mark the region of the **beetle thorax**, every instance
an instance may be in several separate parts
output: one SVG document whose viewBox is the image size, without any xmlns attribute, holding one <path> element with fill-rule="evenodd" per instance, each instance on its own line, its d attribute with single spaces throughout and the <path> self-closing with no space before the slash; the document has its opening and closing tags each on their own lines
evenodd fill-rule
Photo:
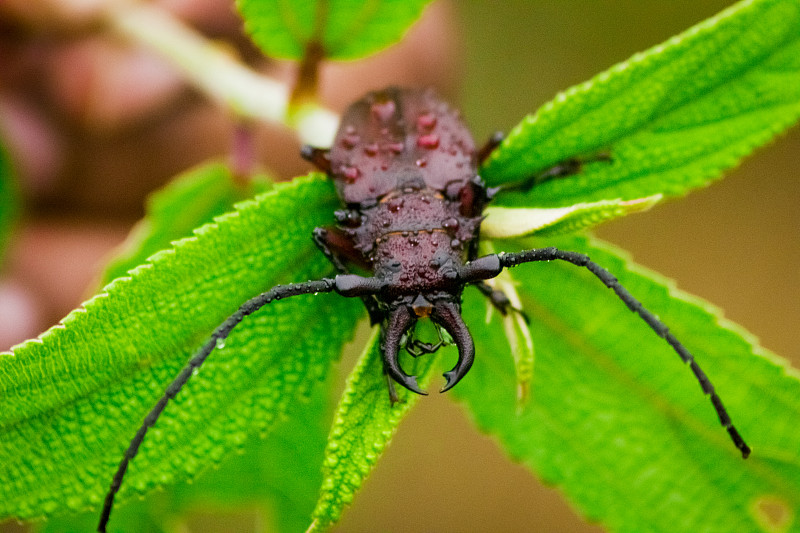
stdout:
<svg viewBox="0 0 800 533">
<path fill-rule="evenodd" d="M 469 244 L 476 236 L 480 218 L 463 216 L 459 211 L 459 202 L 446 199 L 440 192 L 427 189 L 408 188 L 388 194 L 373 208 L 362 211 L 364 218 L 361 228 L 355 232 L 356 245 L 371 261 L 376 275 L 391 279 L 390 297 L 409 297 L 441 291 L 451 291 L 458 285 L 454 272 L 466 261 L 466 251 Z"/>
</svg>

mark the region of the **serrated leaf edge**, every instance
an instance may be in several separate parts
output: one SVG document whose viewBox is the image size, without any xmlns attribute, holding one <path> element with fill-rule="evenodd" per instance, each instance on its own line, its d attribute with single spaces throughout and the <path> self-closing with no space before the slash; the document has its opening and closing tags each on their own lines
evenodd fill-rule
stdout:
<svg viewBox="0 0 800 533">
<path fill-rule="evenodd" d="M 587 80 L 557 93 L 555 97 L 547 102 L 536 111 L 525 116 L 522 121 L 515 126 L 497 148 L 490 155 L 481 167 L 489 167 L 502 156 L 505 148 L 515 143 L 518 138 L 524 135 L 524 130 L 534 125 L 544 116 L 552 112 L 556 106 L 580 94 L 584 94 L 592 90 L 596 86 L 602 86 L 608 83 L 612 77 L 641 63 L 653 56 L 661 54 L 666 50 L 678 45 L 683 41 L 700 33 L 709 30 L 727 19 L 737 15 L 741 11 L 751 8 L 757 0 L 745 0 L 722 10 L 714 16 L 701 21 L 680 33 L 648 49 L 634 54 L 626 60 L 616 64 Z"/>
<path fill-rule="evenodd" d="M 240 217 L 242 210 L 267 200 L 270 196 L 277 195 L 284 190 L 315 181 L 328 180 L 322 173 L 311 173 L 305 176 L 296 178 L 290 181 L 276 184 L 274 189 L 234 204 L 233 211 L 214 217 L 213 221 L 205 224 L 193 230 L 193 235 L 182 238 L 172 242 L 172 247 L 156 252 L 150 256 L 141 264 L 128 271 L 128 275 L 116 278 L 103 287 L 96 295 L 81 303 L 78 307 L 71 311 L 55 325 L 49 328 L 35 338 L 29 339 L 13 346 L 9 350 L 0 352 L 0 357 L 15 357 L 15 351 L 29 343 L 43 344 L 47 337 L 52 335 L 54 331 L 65 328 L 67 324 L 83 313 L 90 311 L 96 301 L 110 296 L 121 287 L 130 282 L 144 271 L 151 270 L 175 254 L 177 249 L 197 241 L 198 237 L 208 232 L 213 231 L 226 221 Z"/>
</svg>

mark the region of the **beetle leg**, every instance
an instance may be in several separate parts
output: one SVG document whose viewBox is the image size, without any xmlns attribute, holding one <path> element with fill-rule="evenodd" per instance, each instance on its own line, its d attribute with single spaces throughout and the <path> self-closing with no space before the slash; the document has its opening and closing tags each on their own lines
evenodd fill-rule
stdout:
<svg viewBox="0 0 800 533">
<path fill-rule="evenodd" d="M 505 137 L 505 133 L 498 131 L 493 133 L 483 146 L 479 150 L 477 153 L 477 160 L 479 165 L 482 165 L 484 162 L 501 143 Z"/>
<path fill-rule="evenodd" d="M 440 392 L 445 392 L 455 386 L 466 374 L 473 364 L 475 351 L 474 344 L 470 333 L 460 314 L 460 306 L 453 302 L 437 302 L 431 315 L 433 320 L 442 326 L 450 334 L 458 348 L 459 354 L 457 363 L 453 369 L 445 373 L 446 383 Z"/>
<path fill-rule="evenodd" d="M 407 342 L 405 346 L 406 351 L 415 358 L 424 355 L 434 353 L 441 347 L 441 343 L 433 344 L 420 341 L 414 338 L 411 342 Z"/>
<path fill-rule="evenodd" d="M 350 274 L 345 262 L 348 261 L 366 269 L 370 268 L 364 261 L 362 255 L 355 249 L 351 240 L 340 230 L 336 228 L 317 228 L 313 230 L 313 241 L 333 265 L 340 274 Z M 371 324 L 375 325 L 382 321 L 383 315 L 374 297 L 368 295 L 360 297 L 368 312 Z"/>
<path fill-rule="evenodd" d="M 352 241 L 342 230 L 334 227 L 328 227 L 324 228 L 318 227 L 313 230 L 312 235 L 314 242 L 318 247 L 335 267 L 339 273 L 351 273 L 346 265 L 346 261 L 352 263 L 366 270 L 370 270 L 370 266 L 360 252 L 356 250 Z"/>
<path fill-rule="evenodd" d="M 423 395 L 428 394 L 419 387 L 415 376 L 409 376 L 399 367 L 398 354 L 402 338 L 408 329 L 414 325 L 415 320 L 405 305 L 401 305 L 390 312 L 387 322 L 383 330 L 383 342 L 382 351 L 385 370 L 396 382 L 415 393 Z"/>
<path fill-rule="evenodd" d="M 585 164 L 596 162 L 612 162 L 613 160 L 609 151 L 602 151 L 591 155 L 582 157 L 574 157 L 561 161 L 553 166 L 519 182 L 501 186 L 503 191 L 513 190 L 524 192 L 541 183 L 554 179 L 562 178 L 577 174 L 581 172 Z"/>
<path fill-rule="evenodd" d="M 330 151 L 329 149 L 316 148 L 309 145 L 304 145 L 301 149 L 301 157 L 312 164 L 321 171 L 329 174 L 331 169 L 331 164 L 329 155 Z"/>
<path fill-rule="evenodd" d="M 603 151 L 584 157 L 573 157 L 560 162 L 554 166 L 542 172 L 537 175 L 537 181 L 540 182 L 555 178 L 570 176 L 581 172 L 584 165 L 588 163 L 597 162 L 611 162 L 612 160 L 609 151 Z"/>
<path fill-rule="evenodd" d="M 411 329 L 405 337 L 403 344 L 407 352 L 415 358 L 428 354 L 434 353 L 445 344 L 445 342 L 439 325 L 434 323 L 439 339 L 437 343 L 435 344 L 424 342 L 414 337 L 414 329 Z"/>
<path fill-rule="evenodd" d="M 487 297 L 492 305 L 504 316 L 508 315 L 509 310 L 520 314 L 520 315 L 527 324 L 531 324 L 529 318 L 524 310 L 514 307 L 506 295 L 502 290 L 494 289 L 484 281 L 481 281 L 474 284 L 474 285 L 483 295 Z"/>
</svg>

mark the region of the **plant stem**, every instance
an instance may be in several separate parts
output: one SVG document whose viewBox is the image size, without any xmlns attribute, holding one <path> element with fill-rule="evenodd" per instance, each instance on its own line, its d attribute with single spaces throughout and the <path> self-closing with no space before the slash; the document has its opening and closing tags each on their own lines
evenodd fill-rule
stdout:
<svg viewBox="0 0 800 533">
<path fill-rule="evenodd" d="M 110 2 L 105 10 L 106 23 L 115 31 L 129 40 L 147 47 L 181 71 L 191 83 L 210 97 L 228 108 L 240 118 L 265 121 L 283 124 L 295 130 L 303 143 L 321 147 L 329 146 L 338 127 L 339 115 L 317 104 L 307 102 L 297 109 L 292 109 L 289 104 L 289 88 L 281 82 L 255 72 L 162 9 L 146 4 L 119 2 Z"/>
</svg>

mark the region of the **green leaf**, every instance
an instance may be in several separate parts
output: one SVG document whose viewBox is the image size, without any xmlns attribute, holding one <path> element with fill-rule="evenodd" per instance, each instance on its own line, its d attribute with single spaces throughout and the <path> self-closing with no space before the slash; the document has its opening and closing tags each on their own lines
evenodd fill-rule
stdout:
<svg viewBox="0 0 800 533">
<path fill-rule="evenodd" d="M 565 207 L 551 208 L 516 208 L 488 207 L 483 212 L 487 219 L 481 223 L 481 237 L 486 238 L 510 238 L 534 235 L 551 235 L 576 232 L 594 226 L 611 219 L 649 209 L 664 197 L 658 194 L 649 197 L 630 200 L 604 200 L 588 203 L 580 203 Z"/>
<path fill-rule="evenodd" d="M 103 286 L 118 277 L 124 276 L 129 270 L 145 262 L 147 258 L 159 251 L 170 247 L 171 242 L 192 235 L 192 230 L 212 221 L 216 217 L 231 210 L 236 203 L 268 190 L 273 186 L 267 176 L 255 176 L 244 183 L 237 183 L 228 167 L 224 163 L 212 161 L 201 165 L 180 175 L 148 198 L 145 218 L 136 225 L 116 257 L 109 262 L 103 275 Z"/>
<path fill-rule="evenodd" d="M 165 491 L 157 491 L 141 501 L 133 501 L 113 513 L 113 530 L 132 533 L 193 530 L 193 524 L 202 523 L 206 531 L 215 528 L 213 515 L 222 515 L 220 520 L 227 520 L 215 529 L 230 528 L 230 519 L 263 524 L 265 531 L 295 532 L 304 530 L 316 502 L 322 478 L 321 468 L 331 416 L 331 387 L 333 380 L 329 379 L 313 388 L 307 401 L 295 402 L 285 418 L 265 437 L 253 434 L 238 452 L 227 456 L 217 469 L 205 471 L 190 483 L 177 485 Z M 95 511 L 75 516 L 50 518 L 37 529 L 40 533 L 71 531 L 94 531 L 99 514 Z"/>
<path fill-rule="evenodd" d="M 492 289 L 501 291 L 511 304 L 511 311 L 499 316 L 506 342 L 514 363 L 517 386 L 517 400 L 521 403 L 526 402 L 529 396 L 529 387 L 534 374 L 535 356 L 535 350 L 527 317 L 522 310 L 522 304 L 517 289 L 518 283 L 509 269 L 504 269 L 500 274 L 486 282 Z M 480 249 L 481 255 L 486 255 L 498 253 L 491 241 L 483 240 Z M 494 305 L 486 298 L 486 323 L 491 322 L 493 314 L 498 312 Z"/>
<path fill-rule="evenodd" d="M 581 251 L 612 272 L 631 293 L 664 321 L 693 354 L 714 383 L 736 425 L 754 452 L 744 461 L 730 441 L 688 367 L 682 363 L 674 351 L 588 271 L 563 262 L 525 264 L 513 270 L 536 346 L 537 358 L 529 403 L 519 412 L 514 392 L 515 373 L 500 327 L 485 322 L 484 304 L 474 290 L 466 294 L 465 318 L 475 337 L 477 358 L 468 378 L 452 391 L 460 397 L 482 431 L 492 434 L 513 459 L 522 463 L 547 483 L 558 486 L 587 519 L 600 522 L 611 531 L 659 531 L 785 531 L 796 529 L 800 506 L 800 434 L 793 423 L 799 416 L 800 379 L 787 363 L 757 346 L 750 335 L 721 317 L 720 310 L 676 290 L 669 281 L 636 265 L 607 245 L 578 236 L 547 240 L 558 248 Z M 518 248 L 503 242 L 502 249 Z"/>
<path fill-rule="evenodd" d="M 354 496 L 390 442 L 400 423 L 420 397 L 395 384 L 400 401 L 392 406 L 389 398 L 379 339 L 380 335 L 375 331 L 367 345 L 356 367 L 351 374 L 335 415 L 323 463 L 323 479 L 320 496 L 313 514 L 313 522 L 308 531 L 323 531 L 338 521 L 344 508 L 350 504 Z M 406 371 L 419 376 L 420 386 L 427 387 L 440 355 L 431 355 L 411 360 L 403 350 L 401 365 Z"/>
<path fill-rule="evenodd" d="M 501 204 L 554 207 L 614 198 L 628 200 L 661 193 L 668 197 L 680 195 L 717 179 L 722 172 L 796 122 L 800 112 L 800 4 L 794 0 L 759 0 L 742 2 L 655 47 L 609 69 L 589 81 L 566 91 L 521 122 L 489 159 L 481 174 L 490 185 L 521 181 L 576 155 L 589 157 L 607 151 L 613 161 L 597 161 L 585 165 L 581 173 L 568 178 L 552 179 L 532 188 L 529 193 L 509 193 L 497 198 Z"/>
<path fill-rule="evenodd" d="M 325 58 L 340 60 L 356 59 L 368 55 L 399 41 L 430 0 L 374 0 L 366 2 L 353 0 L 317 0 L 302 2 L 292 2 L 285 0 L 237 0 L 237 6 L 245 22 L 245 27 L 255 43 L 270 57 L 299 60 L 304 57 L 307 45 L 312 42 L 321 43 Z"/>
<path fill-rule="evenodd" d="M 331 267 L 309 238 L 313 227 L 331 222 L 330 214 L 337 202 L 331 182 L 318 175 L 282 185 L 194 232 L 195 236 L 176 243 L 174 249 L 157 254 L 125 278 L 118 278 L 100 294 L 66 317 L 60 325 L 0 356 L 0 480 L 0 517 L 30 518 L 66 510 L 98 509 L 121 454 L 145 415 L 189 357 L 220 322 L 247 299 L 279 283 L 318 278 L 330 273 Z M 328 294 L 293 298 L 269 305 L 246 319 L 169 405 L 132 463 L 120 494 L 120 501 L 196 474 L 245 441 L 249 432 L 268 430 L 288 407 L 321 380 L 351 333 L 360 309 L 357 302 Z"/>
<path fill-rule="evenodd" d="M 19 209 L 19 199 L 11 160 L 10 156 L 0 143 L 0 259 L 2 259 L 12 233 Z"/>
</svg>

